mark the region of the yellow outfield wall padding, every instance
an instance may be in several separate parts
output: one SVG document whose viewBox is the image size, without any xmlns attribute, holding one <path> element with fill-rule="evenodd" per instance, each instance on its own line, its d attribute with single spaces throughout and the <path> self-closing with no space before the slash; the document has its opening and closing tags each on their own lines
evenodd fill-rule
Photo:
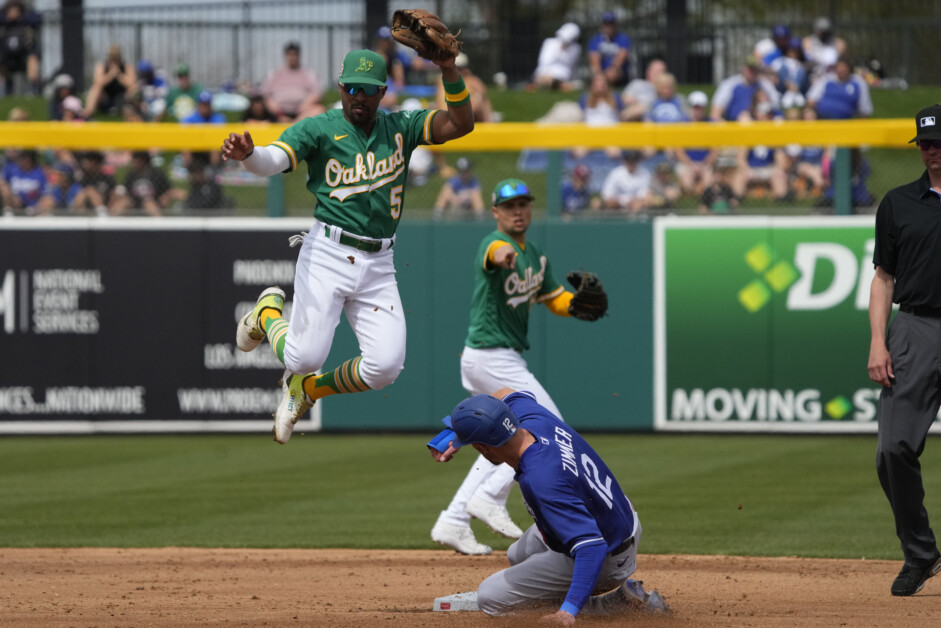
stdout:
<svg viewBox="0 0 941 628">
<path fill-rule="evenodd" d="M 686 124 L 627 123 L 609 126 L 588 126 L 581 124 L 479 123 L 471 134 L 434 148 L 446 152 L 491 151 L 516 151 L 524 149 L 568 149 L 572 147 L 601 148 L 610 146 L 643 147 L 779 146 L 790 144 L 840 146 L 904 147 L 915 133 L 910 119 L 873 119 L 840 121 L 781 121 L 738 123 L 729 122 Z M 249 130 L 256 144 L 263 145 L 274 141 L 287 126 L 282 124 L 247 125 L 243 124 L 208 125 L 191 124 L 100 122 L 73 123 L 67 122 L 0 122 L 0 147 L 90 149 L 115 149 L 218 150 L 228 133 Z"/>
</svg>

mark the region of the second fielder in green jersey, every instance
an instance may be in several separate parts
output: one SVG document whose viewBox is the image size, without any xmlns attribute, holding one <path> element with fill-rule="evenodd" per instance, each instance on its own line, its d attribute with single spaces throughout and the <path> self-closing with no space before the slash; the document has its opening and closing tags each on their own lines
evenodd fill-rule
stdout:
<svg viewBox="0 0 941 628">
<path fill-rule="evenodd" d="M 462 384 L 471 395 L 484 394 L 504 387 L 531 392 L 538 403 L 560 418 L 560 412 L 546 391 L 531 372 L 521 354 L 528 348 L 528 321 L 531 310 L 537 303 L 544 303 L 551 312 L 560 316 L 570 316 L 569 309 L 573 296 L 556 278 L 547 257 L 536 244 L 526 239 L 526 232 L 531 222 L 533 197 L 524 181 L 509 179 L 497 184 L 492 197 L 492 211 L 498 229 L 484 238 L 475 257 L 474 284 L 469 329 L 461 359 Z M 432 539 L 465 554 L 489 554 L 493 549 L 477 541 L 470 526 L 471 516 L 480 519 L 497 532 L 511 538 L 519 538 L 523 532 L 512 520 L 505 506 L 514 481 L 514 470 L 507 465 L 494 465 L 480 455 L 474 464 L 446 510 L 442 511 L 431 533 Z"/>
<path fill-rule="evenodd" d="M 403 207 L 409 159 L 418 145 L 441 143 L 463 136 L 475 127 L 468 92 L 451 58 L 434 62 L 441 68 L 448 106 L 447 110 L 404 111 L 388 114 L 377 109 L 386 89 L 387 72 L 384 58 L 369 50 L 355 50 L 346 55 L 338 78 L 342 107 L 295 123 L 270 145 L 255 147 L 249 133 L 229 135 L 223 144 L 223 158 L 241 160 L 249 171 L 265 176 L 296 169 L 300 161 L 307 161 L 309 191 L 316 197 L 315 224 L 302 240 L 295 273 L 293 312 L 289 322 L 282 317 L 284 291 L 272 286 L 261 293 L 253 310 L 245 314 L 237 328 L 237 344 L 242 351 L 252 351 L 266 336 L 279 360 L 286 366 L 282 380 L 283 398 L 275 414 L 274 439 L 280 443 L 288 442 L 296 422 L 318 398 L 337 393 L 355 393 L 391 385 L 403 367 L 406 342 L 405 320 L 395 277 L 392 248 Z M 361 354 L 320 375 L 314 375 L 327 358 L 342 310 L 359 341 Z"/>
</svg>

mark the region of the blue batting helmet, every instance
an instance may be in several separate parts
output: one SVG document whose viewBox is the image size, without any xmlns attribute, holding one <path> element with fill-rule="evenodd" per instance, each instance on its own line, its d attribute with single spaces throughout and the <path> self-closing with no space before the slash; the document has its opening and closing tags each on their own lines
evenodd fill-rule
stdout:
<svg viewBox="0 0 941 628">
<path fill-rule="evenodd" d="M 457 435 L 454 447 L 459 447 L 474 443 L 478 443 L 496 447 L 505 444 L 516 431 L 519 425 L 519 419 L 504 401 L 485 394 L 480 394 L 460 402 L 451 413 L 451 427 Z"/>
</svg>

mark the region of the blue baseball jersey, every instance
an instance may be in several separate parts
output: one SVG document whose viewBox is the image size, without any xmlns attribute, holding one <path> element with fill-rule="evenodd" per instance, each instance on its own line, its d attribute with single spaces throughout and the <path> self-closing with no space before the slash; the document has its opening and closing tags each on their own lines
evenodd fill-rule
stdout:
<svg viewBox="0 0 941 628">
<path fill-rule="evenodd" d="M 608 467 L 600 457 L 575 430 L 536 402 L 531 393 L 515 392 L 503 398 L 520 420 L 520 426 L 532 433 L 536 440 L 522 455 L 516 477 L 529 512 L 550 549 L 573 557 L 580 549 L 594 545 L 603 545 L 607 554 L 633 535 L 633 508 Z"/>
</svg>

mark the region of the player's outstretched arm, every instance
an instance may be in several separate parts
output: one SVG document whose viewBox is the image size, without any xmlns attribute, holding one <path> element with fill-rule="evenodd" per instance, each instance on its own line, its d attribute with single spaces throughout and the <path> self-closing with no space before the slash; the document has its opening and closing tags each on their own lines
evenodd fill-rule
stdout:
<svg viewBox="0 0 941 628">
<path fill-rule="evenodd" d="M 237 161 L 241 161 L 247 158 L 254 150 L 254 144 L 249 132 L 246 130 L 244 134 L 230 133 L 228 137 L 224 140 L 222 148 L 222 158 L 224 162 L 233 159 Z"/>
<path fill-rule="evenodd" d="M 463 136 L 471 132 L 474 128 L 474 115 L 469 92 L 460 73 L 455 66 L 453 56 L 445 59 L 433 61 L 441 68 L 447 105 L 447 109 L 436 115 L 433 120 L 433 136 L 435 143 L 443 143 Z"/>
</svg>

